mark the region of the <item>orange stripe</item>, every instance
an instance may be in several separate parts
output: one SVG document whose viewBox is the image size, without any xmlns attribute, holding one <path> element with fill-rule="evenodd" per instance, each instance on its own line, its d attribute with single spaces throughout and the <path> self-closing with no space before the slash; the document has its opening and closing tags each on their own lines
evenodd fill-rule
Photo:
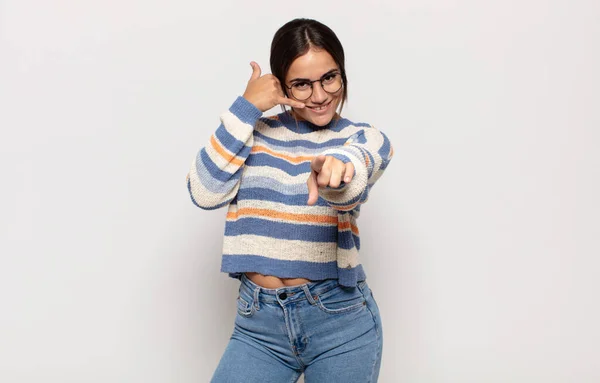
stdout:
<svg viewBox="0 0 600 383">
<path fill-rule="evenodd" d="M 221 155 L 228 163 L 231 163 L 240 166 L 244 164 L 244 161 L 231 154 L 224 150 L 222 146 L 218 143 L 213 135 L 210 140 L 211 144 L 215 151 Z"/>
<path fill-rule="evenodd" d="M 275 157 L 281 158 L 294 163 L 300 163 L 313 160 L 314 156 L 290 156 L 272 151 L 272 150 L 262 146 L 257 145 L 252 147 L 252 153 L 261 152 L 267 153 Z"/>
<path fill-rule="evenodd" d="M 355 225 L 353 225 L 349 222 L 338 222 L 338 229 L 341 230 L 346 230 L 350 228 L 354 234 L 359 235 L 359 230 L 357 226 Z"/>
<path fill-rule="evenodd" d="M 241 208 L 236 212 L 229 212 L 227 215 L 227 219 L 236 219 L 240 216 L 247 215 L 255 215 L 274 218 L 284 219 L 290 221 L 313 223 L 324 223 L 337 224 L 338 220 L 337 216 L 316 215 L 308 214 L 303 214 L 285 213 L 267 209 L 249 208 Z"/>
</svg>

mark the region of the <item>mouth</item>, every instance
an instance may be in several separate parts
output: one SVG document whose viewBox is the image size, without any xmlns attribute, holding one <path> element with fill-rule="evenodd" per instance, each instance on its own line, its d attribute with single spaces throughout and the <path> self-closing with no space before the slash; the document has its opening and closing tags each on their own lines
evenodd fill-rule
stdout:
<svg viewBox="0 0 600 383">
<path fill-rule="evenodd" d="M 329 109 L 331 105 L 333 100 L 331 100 L 326 104 L 318 106 L 313 107 L 309 106 L 305 106 L 309 109 L 314 113 L 319 114 L 325 114 Z"/>
</svg>

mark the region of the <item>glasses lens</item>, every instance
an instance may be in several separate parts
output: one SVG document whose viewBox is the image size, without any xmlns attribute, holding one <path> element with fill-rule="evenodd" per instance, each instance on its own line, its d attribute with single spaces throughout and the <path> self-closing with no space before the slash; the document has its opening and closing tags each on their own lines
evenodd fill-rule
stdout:
<svg viewBox="0 0 600 383">
<path fill-rule="evenodd" d="M 342 80 L 340 75 L 336 73 L 336 75 L 329 77 L 325 78 L 323 81 L 323 88 L 326 92 L 330 93 L 334 93 L 340 90 L 342 86 Z"/>
<path fill-rule="evenodd" d="M 292 86 L 291 90 L 292 92 L 293 97 L 300 101 L 305 100 L 311 97 L 312 93 L 312 87 L 308 86 L 299 88 L 300 87 Z"/>
</svg>

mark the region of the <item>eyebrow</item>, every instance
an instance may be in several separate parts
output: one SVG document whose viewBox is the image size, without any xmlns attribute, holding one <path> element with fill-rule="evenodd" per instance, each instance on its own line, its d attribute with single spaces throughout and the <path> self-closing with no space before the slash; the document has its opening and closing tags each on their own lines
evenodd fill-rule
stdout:
<svg viewBox="0 0 600 383">
<path fill-rule="evenodd" d="M 321 79 L 326 76 L 334 72 L 339 72 L 339 70 L 335 68 L 333 69 L 331 69 L 322 75 L 319 79 Z M 307 78 L 296 78 L 291 80 L 290 79 L 290 83 L 304 81 L 313 81 Z"/>
</svg>

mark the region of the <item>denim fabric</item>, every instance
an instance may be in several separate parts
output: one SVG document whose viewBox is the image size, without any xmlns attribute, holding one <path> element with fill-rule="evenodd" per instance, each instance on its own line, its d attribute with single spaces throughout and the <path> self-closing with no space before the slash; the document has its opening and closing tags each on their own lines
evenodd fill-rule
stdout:
<svg viewBox="0 0 600 383">
<path fill-rule="evenodd" d="M 296 382 L 303 372 L 307 383 L 327 382 L 360 383 L 377 382 L 382 352 L 382 329 L 379 311 L 370 288 L 365 281 L 359 281 L 355 287 L 343 287 L 334 279 L 307 283 L 302 285 L 268 289 L 258 286 L 242 274 L 237 303 L 237 312 L 233 333 L 211 381 L 215 383 L 236 383 L 240 382 L 257 383 L 279 383 Z"/>
</svg>

